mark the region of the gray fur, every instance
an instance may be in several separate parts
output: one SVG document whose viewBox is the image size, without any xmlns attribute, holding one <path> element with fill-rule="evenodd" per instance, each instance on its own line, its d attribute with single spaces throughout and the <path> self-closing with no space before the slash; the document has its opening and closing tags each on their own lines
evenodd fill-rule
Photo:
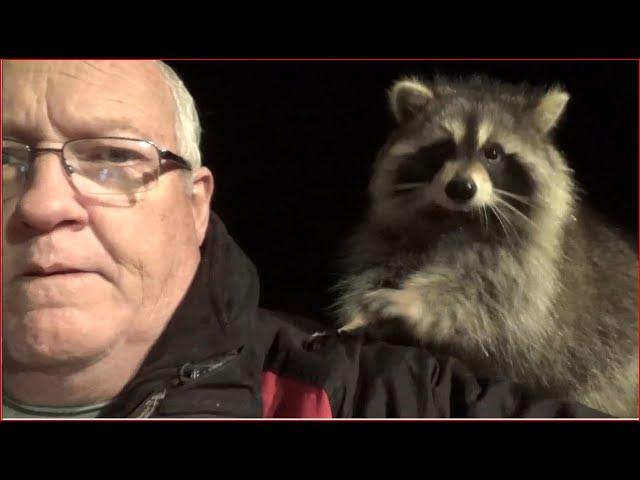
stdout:
<svg viewBox="0 0 640 480">
<path fill-rule="evenodd" d="M 378 155 L 371 184 L 371 207 L 367 218 L 349 242 L 348 273 L 339 286 L 338 310 L 344 330 L 363 328 L 386 336 L 390 330 L 406 330 L 417 343 L 458 356 L 480 374 L 503 375 L 546 395 L 576 400 L 617 416 L 636 417 L 638 404 L 637 253 L 630 242 L 580 201 L 571 171 L 548 135 L 560 117 L 568 96 L 558 87 L 546 91 L 521 85 L 511 86 L 476 77 L 453 81 L 440 78 L 428 84 L 412 78 L 390 92 L 391 108 L 401 125 Z M 523 163 L 536 188 L 529 197 L 517 199 L 492 193 L 492 200 L 444 215 L 433 214 L 433 204 L 439 202 L 440 178 L 405 195 L 395 196 L 393 176 L 405 151 L 430 142 L 442 135 L 440 125 L 449 121 L 468 126 L 472 118 L 475 126 L 483 122 L 491 125 L 490 141 L 500 142 Z M 462 139 L 459 152 L 444 168 L 462 169 L 478 161 L 477 153 L 462 149 Z M 411 88 L 410 82 L 418 83 L 417 96 L 426 91 L 422 111 L 414 108 L 422 103 L 402 89 Z M 410 97 L 411 108 L 393 103 Z"/>
</svg>

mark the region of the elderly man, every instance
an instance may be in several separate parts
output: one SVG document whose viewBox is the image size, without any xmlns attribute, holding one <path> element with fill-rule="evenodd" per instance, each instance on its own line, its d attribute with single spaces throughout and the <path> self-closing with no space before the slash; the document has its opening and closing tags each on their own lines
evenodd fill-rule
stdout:
<svg viewBox="0 0 640 480">
<path fill-rule="evenodd" d="M 436 358 L 422 349 L 366 341 L 358 336 L 330 335 L 322 342 L 308 344 L 305 339 L 319 327 L 303 320 L 258 309 L 258 279 L 254 268 L 209 209 L 215 181 L 211 172 L 201 165 L 199 150 L 200 127 L 193 100 L 175 73 L 160 61 L 8 61 L 3 64 L 3 417 L 339 417 L 512 416 L 600 416 L 597 412 L 566 402 L 537 399 L 506 381 L 479 381 L 453 358 Z"/>
</svg>

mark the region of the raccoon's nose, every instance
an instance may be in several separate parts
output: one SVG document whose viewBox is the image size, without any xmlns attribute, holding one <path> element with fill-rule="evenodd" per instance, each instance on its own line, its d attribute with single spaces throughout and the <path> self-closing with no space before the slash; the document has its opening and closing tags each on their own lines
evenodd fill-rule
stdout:
<svg viewBox="0 0 640 480">
<path fill-rule="evenodd" d="M 471 199 L 475 194 L 477 190 L 476 184 L 472 180 L 467 178 L 456 177 L 447 184 L 445 191 L 446 195 L 457 203 L 464 203 Z"/>
</svg>

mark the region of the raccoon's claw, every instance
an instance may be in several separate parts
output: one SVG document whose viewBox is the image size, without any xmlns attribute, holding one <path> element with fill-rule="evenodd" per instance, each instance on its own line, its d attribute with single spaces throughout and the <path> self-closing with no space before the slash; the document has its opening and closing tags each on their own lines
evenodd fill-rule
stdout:
<svg viewBox="0 0 640 480">
<path fill-rule="evenodd" d="M 312 340 L 329 335 L 330 333 L 331 332 L 323 331 L 313 333 L 310 337 L 309 340 Z"/>
<path fill-rule="evenodd" d="M 303 342 L 303 349 L 310 351 L 316 351 L 326 346 L 330 340 L 336 336 L 336 331 L 321 331 L 314 333 L 308 338 Z"/>
<path fill-rule="evenodd" d="M 332 341 L 340 340 L 342 337 L 349 336 L 357 336 L 362 331 L 364 327 L 358 325 L 357 327 L 351 325 L 351 324 L 334 331 L 322 331 L 313 333 L 309 338 L 304 341 L 303 347 L 307 350 L 312 351 L 316 351 L 328 345 Z"/>
</svg>

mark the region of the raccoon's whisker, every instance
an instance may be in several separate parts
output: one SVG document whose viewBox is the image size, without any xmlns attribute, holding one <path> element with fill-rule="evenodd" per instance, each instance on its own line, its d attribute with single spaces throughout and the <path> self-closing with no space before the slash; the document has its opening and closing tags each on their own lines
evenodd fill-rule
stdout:
<svg viewBox="0 0 640 480">
<path fill-rule="evenodd" d="M 486 209 L 485 207 L 485 214 L 487 229 L 491 230 L 490 229 L 490 224 L 489 226 L 490 218 L 490 209 Z"/>
<path fill-rule="evenodd" d="M 508 237 L 508 232 L 502 220 L 499 215 L 496 211 L 495 207 L 489 205 L 489 207 L 491 211 L 498 221 L 499 222 L 502 229 L 507 237 Z"/>
<path fill-rule="evenodd" d="M 523 241 L 518 231 L 518 230 L 509 217 L 497 204 L 495 207 L 497 215 L 499 215 L 505 223 L 509 232 L 509 240 L 512 247 L 513 245 L 512 240 L 519 242 Z"/>
<path fill-rule="evenodd" d="M 533 227 L 538 228 L 537 224 L 534 222 L 527 216 L 521 211 L 509 203 L 502 199 L 498 197 L 496 197 L 496 202 L 508 208 L 524 220 L 533 226 Z"/>
<path fill-rule="evenodd" d="M 477 216 L 479 222 L 482 230 L 486 232 L 488 228 L 488 223 L 485 222 L 486 218 L 485 208 L 484 206 L 480 206 L 479 208 L 470 210 L 470 213 L 473 219 Z"/>
<path fill-rule="evenodd" d="M 496 205 L 495 208 L 497 216 L 498 215 L 503 219 L 512 235 L 517 241 L 521 241 L 521 238 L 516 228 L 513 224 L 512 222 L 506 214 Z"/>
<path fill-rule="evenodd" d="M 508 242 L 511 243 L 510 234 L 506 226 L 501 217 L 502 217 L 496 207 L 489 205 L 489 207 L 500 224 L 504 232 Z"/>
<path fill-rule="evenodd" d="M 496 205 L 494 208 L 496 209 L 497 214 L 499 214 L 507 224 L 514 232 L 515 234 L 516 230 L 514 226 L 513 225 L 513 224 L 506 214 L 501 210 L 499 206 Z"/>
<path fill-rule="evenodd" d="M 505 196 L 511 198 L 529 206 L 533 206 L 533 204 L 527 197 L 519 195 L 500 189 L 494 187 L 493 190 L 497 195 L 499 197 Z"/>
<path fill-rule="evenodd" d="M 495 196 L 495 197 L 510 204 L 516 208 L 520 208 L 520 205 L 515 205 L 511 202 L 515 201 L 529 207 L 534 207 L 533 203 L 527 201 L 515 199 L 512 199 L 506 196 L 502 196 L 505 194 L 500 194 L 496 192 Z"/>
<path fill-rule="evenodd" d="M 488 234 L 489 230 L 489 220 L 487 210 L 485 205 L 484 207 L 483 205 L 482 210 L 484 217 L 485 225 L 485 229 Z"/>
<path fill-rule="evenodd" d="M 529 197 L 523 195 L 519 195 L 507 190 L 502 189 L 495 187 L 493 187 L 493 191 L 518 199 L 529 200 Z"/>
<path fill-rule="evenodd" d="M 475 219 L 475 217 L 478 217 L 478 222 L 480 223 L 480 227 L 484 230 L 485 229 L 484 220 L 482 209 L 474 209 L 472 210 L 471 211 L 471 217 Z"/>
</svg>

